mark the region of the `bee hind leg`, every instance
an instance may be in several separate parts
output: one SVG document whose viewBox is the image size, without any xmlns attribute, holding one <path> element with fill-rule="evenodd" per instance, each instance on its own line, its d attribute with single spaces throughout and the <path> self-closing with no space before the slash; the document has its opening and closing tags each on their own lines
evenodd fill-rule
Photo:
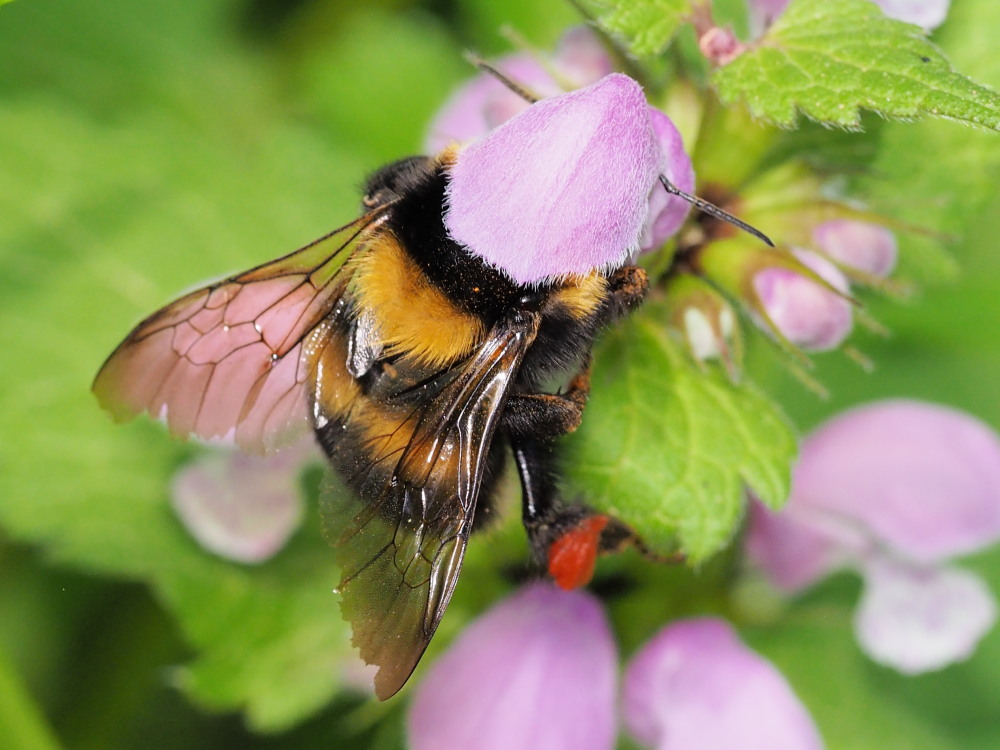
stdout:
<svg viewBox="0 0 1000 750">
<path fill-rule="evenodd" d="M 555 458 L 552 441 L 525 439 L 511 441 L 522 487 L 523 508 L 522 517 L 536 566 L 545 572 L 562 589 L 571 589 L 586 585 L 593 575 L 598 555 L 619 547 L 620 525 L 615 519 L 579 503 L 565 502 L 559 494 Z"/>
<path fill-rule="evenodd" d="M 590 391 L 590 363 L 589 358 L 568 384 L 565 391 L 557 394 L 537 393 L 513 393 L 507 404 L 503 419 L 503 427 L 512 438 L 550 439 L 574 432 L 580 425 Z"/>
</svg>

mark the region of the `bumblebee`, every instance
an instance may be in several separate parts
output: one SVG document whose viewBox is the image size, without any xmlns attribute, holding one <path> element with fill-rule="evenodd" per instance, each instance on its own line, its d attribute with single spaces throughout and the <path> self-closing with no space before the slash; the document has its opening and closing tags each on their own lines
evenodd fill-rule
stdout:
<svg viewBox="0 0 1000 750">
<path fill-rule="evenodd" d="M 522 487 L 522 517 L 535 558 L 559 585 L 569 588 L 588 582 L 598 552 L 640 541 L 618 521 L 558 497 L 555 440 L 578 427 L 588 397 L 590 352 L 599 329 L 638 306 L 649 285 L 645 272 L 633 265 L 553 276 L 523 284 L 453 239 L 445 227 L 446 195 L 460 155 L 456 147 L 435 156 L 410 157 L 379 169 L 366 183 L 361 217 L 296 252 L 184 296 L 141 322 L 107 359 L 92 387 L 102 405 L 120 420 L 145 412 L 164 421 L 174 435 L 232 442 L 249 451 L 271 451 L 310 429 L 325 452 L 340 484 L 324 494 L 325 517 L 340 572 L 341 605 L 363 659 L 376 666 L 375 693 L 386 700 L 407 681 L 438 626 L 454 591 L 470 534 L 490 519 L 500 470 L 512 454 Z M 635 81 L 614 75 L 570 97 L 591 96 L 604 84 L 629 91 L 626 112 L 600 101 L 641 131 L 648 105 Z M 717 207 L 678 189 L 661 174 L 661 186 L 709 215 L 729 222 L 771 244 L 766 236 Z M 532 102 L 533 98 L 485 64 L 480 65 Z M 562 393 L 545 390 L 553 381 L 567 384 Z"/>
<path fill-rule="evenodd" d="M 577 428 L 588 396 L 590 351 L 599 328 L 640 304 L 648 285 L 644 271 L 632 266 L 522 286 L 448 237 L 443 221 L 445 188 L 458 151 L 449 149 L 437 156 L 404 158 L 379 170 L 367 181 L 361 218 L 287 256 L 188 294 L 142 321 L 106 360 L 92 387 L 101 404 L 120 420 L 145 412 L 164 421 L 174 435 L 227 440 L 257 453 L 275 449 L 310 427 L 346 491 L 327 493 L 326 521 L 340 571 L 342 608 L 362 657 L 379 668 L 374 685 L 381 700 L 396 693 L 411 674 L 441 620 L 458 579 L 468 538 L 492 514 L 494 489 L 508 453 L 513 455 L 523 493 L 523 520 L 535 554 L 564 588 L 587 582 L 599 548 L 616 545 L 627 532 L 611 519 L 558 500 L 553 440 Z M 542 385 L 570 374 L 564 393 L 546 393 Z"/>
</svg>

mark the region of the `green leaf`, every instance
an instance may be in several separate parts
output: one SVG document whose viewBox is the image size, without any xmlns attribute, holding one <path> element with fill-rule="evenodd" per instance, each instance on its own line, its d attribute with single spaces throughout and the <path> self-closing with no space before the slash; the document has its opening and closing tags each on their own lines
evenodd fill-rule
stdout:
<svg viewBox="0 0 1000 750">
<path fill-rule="evenodd" d="M 871 664 L 858 648 L 852 633 L 850 605 L 824 597 L 822 603 L 796 605 L 785 621 L 745 632 L 748 644 L 774 662 L 813 716 L 828 747 L 856 750 L 956 750 L 967 745 L 949 739 L 925 712 L 900 700 L 892 686 L 880 684 L 878 668 Z M 909 679 L 895 675 L 892 680 L 901 684 Z"/>
<path fill-rule="evenodd" d="M 389 133 L 340 139 L 301 113 L 321 110 L 321 85 L 293 103 L 272 59 L 235 42 L 231 0 L 191 4 L 37 0 L 14 4 L 0 15 L 0 164 L 0 340 L 5 364 L 0 369 L 0 409 L 4 423 L 0 451 L 0 520 L 6 538 L 40 546 L 49 558 L 90 572 L 147 583 L 191 648 L 191 662 L 175 671 L 174 682 L 201 704 L 217 710 L 244 711 L 253 728 L 277 732 L 315 713 L 342 687 L 342 670 L 354 656 L 332 589 L 338 580 L 315 510 L 282 553 L 261 566 L 227 563 L 205 552 L 186 533 L 169 507 L 170 478 L 194 449 L 176 444 L 147 420 L 115 426 L 92 398 L 90 383 L 100 363 L 136 320 L 191 286 L 281 255 L 357 216 L 357 186 L 376 163 L 365 154 L 374 148 L 391 149 Z M 395 111 L 401 132 L 418 133 L 423 126 L 396 92 L 391 102 L 378 89 L 365 92 L 372 111 Z M 405 41 L 429 46 L 422 58 L 433 68 L 439 38 L 413 33 Z M 396 154 L 407 154 L 413 143 L 396 143 Z"/>
<path fill-rule="evenodd" d="M 567 469 L 573 488 L 583 493 L 588 503 L 614 515 L 633 527 L 652 548 L 668 553 L 679 545 L 693 563 L 705 560 L 728 543 L 743 515 L 746 486 L 770 507 L 779 507 L 787 497 L 796 442 L 791 428 L 777 407 L 750 385 L 734 386 L 717 371 L 701 372 L 667 334 L 662 309 L 654 303 L 602 339 L 596 355 L 592 394 L 581 429 L 568 440 Z"/>
<path fill-rule="evenodd" d="M 653 56 L 665 49 L 692 8 L 692 0 L 618 0 L 609 11 L 599 17 L 599 24 L 607 31 L 623 38 L 633 54 L 642 57 Z"/>
<path fill-rule="evenodd" d="M 5 746 L 9 750 L 58 750 L 60 745 L 39 707 L 32 698 L 23 681 L 4 652 L 0 650 L 0 732 L 4 738 Z"/>
<path fill-rule="evenodd" d="M 927 114 L 963 121 L 994 129 L 1000 128 L 1000 95 L 957 73 L 939 49 L 924 38 L 924 33 L 917 27 L 885 17 L 877 6 L 867 0 L 794 0 L 766 35 L 747 52 L 715 73 L 713 80 L 724 102 L 744 100 L 754 115 L 787 127 L 793 126 L 798 111 L 822 123 L 855 129 L 860 126 L 860 109 L 868 109 L 887 117 L 910 118 Z"/>
</svg>

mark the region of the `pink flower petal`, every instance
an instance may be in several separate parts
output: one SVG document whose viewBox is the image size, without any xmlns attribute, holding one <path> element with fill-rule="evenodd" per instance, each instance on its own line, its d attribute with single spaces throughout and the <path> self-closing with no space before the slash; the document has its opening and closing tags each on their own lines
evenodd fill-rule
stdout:
<svg viewBox="0 0 1000 750">
<path fill-rule="evenodd" d="M 753 284 L 768 315 L 782 334 L 790 341 L 801 348 L 816 351 L 829 350 L 839 345 L 852 330 L 853 316 L 850 303 L 812 280 L 785 268 L 769 267 L 755 274 Z M 800 250 L 794 252 L 800 261 L 837 289 L 847 292 L 848 284 L 842 273 L 829 262 L 812 253 Z"/>
<path fill-rule="evenodd" d="M 954 409 L 915 401 L 891 400 L 857 408 L 824 424 L 803 443 L 788 509 L 792 513 L 803 511 L 824 513 L 851 523 L 901 556 L 919 562 L 930 563 L 978 550 L 1000 539 L 1000 440 L 990 428 L 972 417 Z"/>
<path fill-rule="evenodd" d="M 748 0 L 749 23 L 752 38 L 756 38 L 762 35 L 784 11 L 790 0 Z"/>
<path fill-rule="evenodd" d="M 566 78 L 577 87 L 587 86 L 614 72 L 613 62 L 602 41 L 588 26 L 582 25 L 571 28 L 565 32 L 559 42 L 553 59 L 553 63 L 560 75 Z"/>
<path fill-rule="evenodd" d="M 660 631 L 632 660 L 625 672 L 623 706 L 626 727 L 643 745 L 661 750 L 733 750 L 812 750 L 823 747 L 822 741 L 811 718 L 781 674 L 766 660 L 743 645 L 732 628 L 721 619 L 703 618 L 676 622 Z"/>
<path fill-rule="evenodd" d="M 659 153 L 641 88 L 629 77 L 613 73 L 590 87 L 540 101 L 461 153 L 451 173 L 445 222 L 451 237 L 522 284 L 550 277 L 618 265 L 636 248 L 648 211 L 647 200 L 659 170 Z"/>
<path fill-rule="evenodd" d="M 879 5 L 887 16 L 932 30 L 943 23 L 949 10 L 950 0 L 871 0 Z M 764 33 L 784 11 L 790 0 L 748 0 L 748 6 L 751 32 L 751 36 L 755 38 Z"/>
<path fill-rule="evenodd" d="M 484 72 L 478 74 L 460 88 L 451 96 L 432 121 L 425 143 L 429 153 L 436 153 L 453 143 L 462 143 L 480 137 L 528 107 L 528 102 L 505 86 L 493 76 Z M 589 86 L 613 71 L 612 61 L 597 35 L 585 25 L 568 29 L 563 36 L 552 59 L 552 66 L 565 83 L 577 87 Z M 563 88 L 536 56 L 525 51 L 501 57 L 494 66 L 516 83 L 538 96 L 552 96 L 563 92 Z"/>
<path fill-rule="evenodd" d="M 749 506 L 749 524 L 745 541 L 747 557 L 760 569 L 776 587 L 787 593 L 796 593 L 807 588 L 838 568 L 852 561 L 854 551 L 864 548 L 866 543 L 863 537 L 847 523 L 838 528 L 833 527 L 834 520 L 818 516 L 809 516 L 806 510 L 791 507 L 775 512 L 754 501 Z M 849 541 L 846 536 L 854 534 L 855 538 Z"/>
<path fill-rule="evenodd" d="M 682 190 L 691 193 L 694 189 L 695 177 L 690 158 L 684 148 L 680 133 L 666 114 L 650 106 L 649 111 L 651 124 L 660 146 L 660 157 L 659 170 L 669 181 Z M 656 250 L 681 227 L 691 208 L 690 204 L 681 198 L 668 194 L 661 184 L 655 183 L 649 198 L 649 214 L 640 244 L 641 251 Z"/>
<path fill-rule="evenodd" d="M 425 143 L 429 153 L 436 153 L 453 143 L 462 143 L 479 137 L 503 123 L 529 106 L 527 101 L 504 85 L 492 75 L 481 72 L 460 88 L 450 97 L 431 123 Z M 559 93 L 561 89 L 535 57 L 527 53 L 518 53 L 501 58 L 495 63 L 495 67 L 516 82 L 540 95 L 547 96 Z"/>
<path fill-rule="evenodd" d="M 887 276 L 895 266 L 897 254 L 897 242 L 894 234 L 885 227 L 873 223 L 851 220 L 831 220 L 816 226 L 813 231 L 813 238 L 819 247 L 833 259 L 845 265 L 882 277 Z"/>
<path fill-rule="evenodd" d="M 585 591 L 563 591 L 545 582 L 525 587 L 473 622 L 431 668 L 416 690 L 408 716 L 409 746 L 415 750 L 591 750 L 610 750 L 615 744 L 616 651 L 601 604 Z"/>
<path fill-rule="evenodd" d="M 950 4 L 950 0 L 872 0 L 879 5 L 887 16 L 923 27 L 928 30 L 934 29 L 941 25 L 946 18 Z"/>
<path fill-rule="evenodd" d="M 997 604 L 992 594 L 980 578 L 969 572 L 952 568 L 920 567 L 881 557 L 872 558 L 864 567 L 865 589 L 855 617 L 855 626 L 860 647 L 874 660 L 910 675 L 938 669 L 969 657 L 982 637 L 992 628 L 997 618 Z"/>
<path fill-rule="evenodd" d="M 195 539 L 206 549 L 222 557 L 244 563 L 262 562 L 279 551 L 298 527 L 304 509 L 298 490 L 298 476 L 305 463 L 320 456 L 311 439 L 288 449 L 265 456 L 251 455 L 235 451 L 218 451 L 206 452 L 184 467 L 175 475 L 172 486 L 172 504 L 179 518 Z"/>
</svg>

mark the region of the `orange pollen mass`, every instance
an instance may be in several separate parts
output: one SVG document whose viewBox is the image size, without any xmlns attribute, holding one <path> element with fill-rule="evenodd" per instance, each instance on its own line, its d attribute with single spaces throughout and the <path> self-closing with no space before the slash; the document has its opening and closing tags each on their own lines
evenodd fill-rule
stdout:
<svg viewBox="0 0 1000 750">
<path fill-rule="evenodd" d="M 554 540 L 548 549 L 548 572 L 561 589 L 570 590 L 584 585 L 589 582 L 593 574 L 598 553 L 600 535 L 609 521 L 608 515 L 596 514 L 585 519 Z"/>
</svg>

